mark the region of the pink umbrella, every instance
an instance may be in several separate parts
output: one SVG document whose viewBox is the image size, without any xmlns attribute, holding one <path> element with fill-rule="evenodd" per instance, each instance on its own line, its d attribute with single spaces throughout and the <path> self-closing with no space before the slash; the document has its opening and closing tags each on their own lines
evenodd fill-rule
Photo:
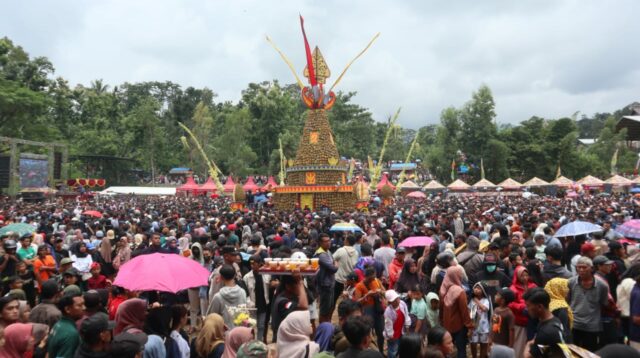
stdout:
<svg viewBox="0 0 640 358">
<path fill-rule="evenodd" d="M 430 246 L 434 241 L 431 237 L 423 236 L 418 236 L 414 237 L 411 237 L 407 238 L 398 244 L 399 247 L 421 247 Z"/>
<path fill-rule="evenodd" d="M 208 285 L 209 272 L 196 261 L 189 259 L 177 254 L 172 254 L 154 253 L 156 254 L 142 255 L 137 257 L 122 265 L 113 284 L 127 289 L 133 291 L 158 291 L 175 293 L 185 289 Z"/>
<path fill-rule="evenodd" d="M 423 192 L 419 191 L 414 191 L 408 194 L 407 193 L 407 197 L 419 199 L 423 199 L 427 197 L 426 196 Z"/>
</svg>

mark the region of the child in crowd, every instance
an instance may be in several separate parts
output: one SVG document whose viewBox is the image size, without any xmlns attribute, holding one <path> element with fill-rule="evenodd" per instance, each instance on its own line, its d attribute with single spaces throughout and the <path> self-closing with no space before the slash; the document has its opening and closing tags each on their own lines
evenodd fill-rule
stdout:
<svg viewBox="0 0 640 358">
<path fill-rule="evenodd" d="M 91 277 L 87 281 L 88 288 L 91 290 L 94 289 L 103 289 L 109 286 L 107 278 L 101 274 L 101 266 L 98 262 L 93 262 L 90 269 Z"/>
<path fill-rule="evenodd" d="M 473 287 L 473 296 L 468 305 L 471 318 L 474 324 L 474 328 L 471 333 L 471 351 L 473 358 L 478 358 L 478 345 L 480 345 L 480 358 L 486 358 L 488 353 L 488 347 L 490 328 L 490 323 L 489 319 L 491 312 L 491 304 L 485 291 L 481 283 L 476 283 Z"/>
<path fill-rule="evenodd" d="M 495 297 L 496 307 L 494 310 L 492 317 L 492 343 L 512 347 L 513 345 L 515 335 L 514 332 L 515 316 L 508 306 L 515 298 L 515 294 L 509 288 L 504 288 L 499 290 Z"/>
<path fill-rule="evenodd" d="M 427 311 L 427 304 L 424 298 L 423 293 L 419 284 L 417 284 L 412 287 L 410 291 L 411 303 L 411 307 L 410 314 L 412 323 L 411 327 L 411 331 L 424 335 L 428 332 L 429 326 Z"/>
<path fill-rule="evenodd" d="M 411 320 L 406 303 L 400 299 L 400 295 L 394 290 L 387 290 L 385 296 L 387 303 L 387 307 L 384 312 L 384 336 L 387 341 L 388 357 L 396 357 L 398 350 L 400 338 L 407 330 L 411 324 Z"/>
<path fill-rule="evenodd" d="M 426 297 L 426 302 L 428 303 L 427 308 L 427 315 L 429 323 L 429 327 L 432 328 L 441 326 L 440 317 L 439 315 L 440 301 L 438 294 L 434 292 L 429 292 Z"/>
</svg>

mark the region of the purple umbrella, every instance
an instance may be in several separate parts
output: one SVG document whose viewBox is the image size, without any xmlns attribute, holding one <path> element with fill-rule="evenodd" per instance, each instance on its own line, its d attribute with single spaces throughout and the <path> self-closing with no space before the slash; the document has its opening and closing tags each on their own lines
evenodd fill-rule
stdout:
<svg viewBox="0 0 640 358">
<path fill-rule="evenodd" d="M 625 223 L 617 227 L 616 227 L 615 231 L 623 236 L 627 238 L 640 239 L 640 219 L 634 219 L 625 222 Z"/>
<path fill-rule="evenodd" d="M 431 237 L 423 236 L 418 236 L 414 237 L 411 237 L 407 238 L 398 244 L 399 247 L 421 247 L 430 246 L 434 241 Z"/>
</svg>

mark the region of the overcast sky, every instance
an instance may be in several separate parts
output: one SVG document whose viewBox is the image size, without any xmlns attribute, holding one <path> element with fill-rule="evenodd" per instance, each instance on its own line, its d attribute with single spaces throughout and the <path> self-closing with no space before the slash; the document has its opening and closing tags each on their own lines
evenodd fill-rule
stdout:
<svg viewBox="0 0 640 358">
<path fill-rule="evenodd" d="M 219 95 L 218 100 L 238 100 L 247 83 L 275 79 L 287 84 L 294 81 L 286 65 L 264 39 L 268 34 L 292 61 L 300 74 L 304 67 L 304 48 L 297 15 L 302 12 L 310 44 L 319 46 L 332 72 L 331 84 L 349 60 L 379 31 L 381 36 L 371 49 L 353 65 L 338 87 L 342 91 L 358 91 L 355 102 L 371 110 L 376 120 L 382 121 L 402 105 L 400 124 L 413 128 L 438 122 L 441 110 L 448 106 L 461 107 L 481 84 L 487 84 L 493 91 L 499 123 L 516 123 L 535 115 L 550 118 L 569 116 L 577 111 L 588 114 L 613 111 L 640 99 L 639 1 L 561 1 L 557 0 L 505 1 L 294 1 L 198 1 L 194 0 L 54 1 L 19 0 L 0 3 L 0 36 L 7 36 L 35 56 L 47 56 L 54 64 L 57 75 L 68 79 L 72 85 L 102 79 L 111 86 L 126 82 L 170 80 L 183 86 L 208 87 Z"/>
</svg>

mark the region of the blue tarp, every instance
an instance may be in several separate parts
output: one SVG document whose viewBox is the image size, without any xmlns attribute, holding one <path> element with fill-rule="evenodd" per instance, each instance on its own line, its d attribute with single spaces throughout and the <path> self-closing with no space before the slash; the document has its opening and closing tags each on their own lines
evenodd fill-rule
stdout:
<svg viewBox="0 0 640 358">
<path fill-rule="evenodd" d="M 417 168 L 417 164 L 415 163 L 393 163 L 392 165 L 391 163 L 390 170 L 393 171 L 400 171 L 404 169 L 405 170 L 414 170 Z"/>
<path fill-rule="evenodd" d="M 169 174 L 184 174 L 188 172 L 192 172 L 193 171 L 189 168 L 183 167 L 175 167 L 177 168 L 172 168 L 169 172 Z"/>
</svg>

